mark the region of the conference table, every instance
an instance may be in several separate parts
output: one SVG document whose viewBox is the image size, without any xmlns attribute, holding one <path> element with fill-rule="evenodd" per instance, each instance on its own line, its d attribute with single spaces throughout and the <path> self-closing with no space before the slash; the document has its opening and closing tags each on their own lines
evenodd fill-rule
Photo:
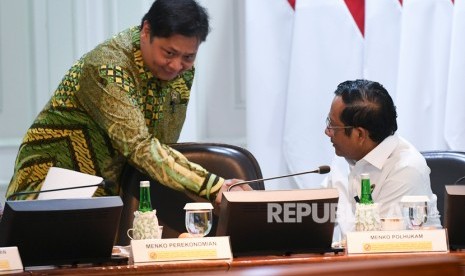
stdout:
<svg viewBox="0 0 465 276">
<path fill-rule="evenodd" d="M 311 254 L 298 254 L 287 256 L 258 256 L 236 257 L 231 260 L 205 260 L 170 262 L 157 262 L 146 264 L 109 263 L 96 266 L 63 267 L 57 268 L 36 268 L 32 270 L 25 270 L 24 275 L 76 275 L 80 274 L 89 275 L 184 275 L 216 275 L 226 273 L 230 275 L 341 275 L 362 275 L 376 273 L 376 275 L 393 275 L 397 276 L 410 274 L 421 275 L 465 275 L 465 251 L 455 251 L 444 253 L 403 253 L 347 255 L 343 252 L 335 253 Z"/>
</svg>

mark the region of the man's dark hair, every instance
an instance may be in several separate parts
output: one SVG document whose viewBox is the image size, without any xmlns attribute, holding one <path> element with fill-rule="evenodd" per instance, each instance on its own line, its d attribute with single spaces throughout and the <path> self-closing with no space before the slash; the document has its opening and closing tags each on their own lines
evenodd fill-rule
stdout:
<svg viewBox="0 0 465 276">
<path fill-rule="evenodd" d="M 141 28 L 142 28 L 144 21 L 147 20 L 151 28 L 151 32 L 150 37 L 161 37 L 166 38 L 176 34 L 182 35 L 188 37 L 197 37 L 200 42 L 204 42 L 210 30 L 209 27 L 209 17 L 207 11 L 194 0 L 155 0 L 148 12 L 142 17 Z"/>
<path fill-rule="evenodd" d="M 395 133 L 397 129 L 397 124 L 396 120 L 397 116 L 396 109 L 392 99 L 387 91 L 380 83 L 367 80 L 355 80 L 353 81 L 346 81 L 338 85 L 334 95 L 341 97 L 346 106 L 341 114 L 340 119 L 346 126 L 361 127 L 368 130 L 370 138 L 375 142 L 380 143 L 387 137 Z M 346 135 L 350 135 L 352 129 L 345 129 Z"/>
</svg>

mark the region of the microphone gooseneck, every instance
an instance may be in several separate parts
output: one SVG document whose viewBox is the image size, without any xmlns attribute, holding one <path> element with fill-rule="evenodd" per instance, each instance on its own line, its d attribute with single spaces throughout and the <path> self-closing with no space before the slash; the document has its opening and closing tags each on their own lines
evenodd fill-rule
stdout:
<svg viewBox="0 0 465 276">
<path fill-rule="evenodd" d="M 49 192 L 53 192 L 60 191 L 85 188 L 94 187 L 101 187 L 106 188 L 106 186 L 112 182 L 106 183 L 104 179 L 102 182 L 95 184 L 86 185 L 82 186 L 77 186 L 62 188 L 53 189 L 45 190 L 34 191 L 20 192 L 14 193 L 7 197 L 6 200 L 10 200 L 15 197 L 25 195 L 37 194 Z"/>
<path fill-rule="evenodd" d="M 461 177 L 454 182 L 454 184 L 458 184 L 464 180 L 465 178 L 465 176 Z"/>
<path fill-rule="evenodd" d="M 312 173 L 325 174 L 330 172 L 330 166 L 324 165 L 319 167 L 318 168 L 318 169 L 310 171 L 303 172 L 274 177 L 251 180 L 238 182 L 228 187 L 227 191 L 230 191 L 233 187 L 245 184 L 262 181 L 271 180 L 288 177 L 295 176 L 299 175 Z"/>
</svg>

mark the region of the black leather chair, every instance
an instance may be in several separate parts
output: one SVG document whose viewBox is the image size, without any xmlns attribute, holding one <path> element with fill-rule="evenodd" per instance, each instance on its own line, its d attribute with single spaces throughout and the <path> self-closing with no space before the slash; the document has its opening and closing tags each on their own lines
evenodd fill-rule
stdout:
<svg viewBox="0 0 465 276">
<path fill-rule="evenodd" d="M 163 238 L 174 238 L 178 237 L 180 233 L 186 232 L 184 221 L 185 221 L 185 213 L 183 209 L 186 203 L 191 202 L 200 202 L 208 200 L 192 194 L 179 192 L 165 186 L 136 169 L 130 165 L 125 166 L 121 179 L 123 194 L 123 201 L 124 205 L 119 230 L 117 235 L 116 244 L 121 245 L 128 245 L 130 241 L 126 234 L 127 229 L 131 228 L 134 217 L 134 211 L 138 210 L 139 196 L 139 182 L 142 180 L 150 180 L 151 184 L 151 199 L 153 208 L 157 210 L 157 215 L 160 225 L 163 225 Z M 262 174 L 258 163 L 252 154 L 246 149 L 236 146 L 226 144 L 212 143 L 178 143 L 171 146 L 183 154 L 191 161 L 200 165 L 209 171 L 227 179 L 235 178 L 244 180 L 263 179 Z M 264 183 L 261 181 L 249 185 L 256 190 L 264 190 Z M 214 235 L 219 217 L 214 216 L 212 228 L 209 235 Z"/>
<path fill-rule="evenodd" d="M 431 171 L 430 177 L 432 190 L 437 196 L 437 206 L 441 216 L 441 224 L 444 225 L 444 211 L 445 185 L 465 184 L 465 179 L 461 178 L 465 176 L 465 152 L 453 151 L 424 151 L 422 153 L 426 160 L 428 166 L 430 167 Z"/>
</svg>

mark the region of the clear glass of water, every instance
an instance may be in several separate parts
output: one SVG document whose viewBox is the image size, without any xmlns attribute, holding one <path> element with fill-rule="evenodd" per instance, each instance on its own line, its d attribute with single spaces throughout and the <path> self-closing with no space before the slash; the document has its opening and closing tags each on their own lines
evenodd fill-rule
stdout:
<svg viewBox="0 0 465 276">
<path fill-rule="evenodd" d="M 408 216 L 410 225 L 412 229 L 421 229 L 422 225 L 427 222 L 428 213 L 428 209 L 427 202 L 418 202 L 408 207 Z"/>
<path fill-rule="evenodd" d="M 187 203 L 184 208 L 186 212 L 185 219 L 185 223 L 186 229 L 192 236 L 197 237 L 203 237 L 209 234 L 210 230 L 211 230 L 213 221 L 213 217 L 212 212 L 213 208 L 212 204 L 208 203 Z"/>
<path fill-rule="evenodd" d="M 430 201 L 429 197 L 425 195 L 408 195 L 402 197 L 400 202 L 402 207 L 402 214 L 409 229 L 421 229 L 427 221 L 429 215 L 428 204 Z"/>
</svg>

